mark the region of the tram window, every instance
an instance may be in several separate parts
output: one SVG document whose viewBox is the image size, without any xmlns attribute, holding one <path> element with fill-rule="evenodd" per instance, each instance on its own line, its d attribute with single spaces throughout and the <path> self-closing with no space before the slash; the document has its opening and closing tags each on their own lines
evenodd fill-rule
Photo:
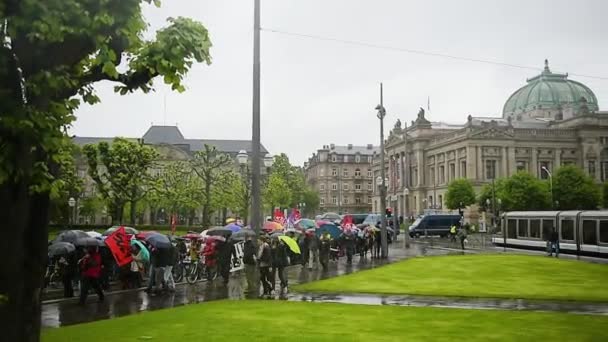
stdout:
<svg viewBox="0 0 608 342">
<path fill-rule="evenodd" d="M 530 225 L 529 230 L 530 228 L 530 237 L 533 238 L 540 238 L 540 220 L 538 219 L 534 219 L 530 220 Z"/>
<path fill-rule="evenodd" d="M 542 224 L 543 229 L 542 233 L 542 237 L 544 240 L 548 240 L 550 237 L 554 227 L 555 227 L 555 221 L 552 219 L 543 219 Z"/>
<path fill-rule="evenodd" d="M 599 241 L 603 243 L 608 243 L 608 220 L 600 220 L 599 227 Z"/>
<path fill-rule="evenodd" d="M 520 237 L 528 237 L 528 221 L 524 219 L 521 219 L 517 221 L 519 221 L 518 228 L 518 234 L 516 234 Z"/>
<path fill-rule="evenodd" d="M 516 232 L 517 226 L 517 220 L 513 219 L 509 219 L 508 222 L 507 233 L 507 237 L 509 238 L 513 238 L 513 239 L 517 238 Z"/>
<path fill-rule="evenodd" d="M 562 220 L 561 223 L 561 240 L 574 240 L 574 221 L 572 220 Z"/>
<path fill-rule="evenodd" d="M 593 220 L 584 220 L 582 230 L 583 228 L 583 244 L 587 244 L 596 245 L 597 243 L 597 221 Z"/>
</svg>

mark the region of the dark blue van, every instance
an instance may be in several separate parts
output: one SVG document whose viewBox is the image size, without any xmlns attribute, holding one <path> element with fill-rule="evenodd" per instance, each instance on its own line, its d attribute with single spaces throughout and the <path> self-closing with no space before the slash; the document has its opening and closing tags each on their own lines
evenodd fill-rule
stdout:
<svg viewBox="0 0 608 342">
<path fill-rule="evenodd" d="M 438 235 L 443 237 L 449 235 L 450 229 L 452 225 L 458 225 L 461 220 L 461 216 L 456 214 L 443 215 L 439 214 L 435 214 L 431 215 L 426 215 L 418 218 L 409 228 L 409 233 L 410 237 L 417 237 L 425 235 L 432 236 Z"/>
</svg>

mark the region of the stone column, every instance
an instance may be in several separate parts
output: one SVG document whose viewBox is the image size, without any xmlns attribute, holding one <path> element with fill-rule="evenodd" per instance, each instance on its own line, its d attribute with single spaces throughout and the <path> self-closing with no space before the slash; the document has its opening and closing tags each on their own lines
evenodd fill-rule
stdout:
<svg viewBox="0 0 608 342">
<path fill-rule="evenodd" d="M 466 173 L 467 179 L 471 179 L 472 180 L 476 178 L 476 169 L 475 165 L 476 165 L 474 157 L 475 147 L 473 146 L 467 146 L 466 159 Z"/>
<path fill-rule="evenodd" d="M 508 177 L 508 158 L 507 154 L 508 152 L 508 148 L 505 146 L 503 146 L 501 155 L 502 159 L 501 163 L 502 165 L 502 177 Z"/>
<path fill-rule="evenodd" d="M 484 179 L 483 174 L 483 162 L 482 153 L 483 151 L 482 146 L 476 146 L 476 171 L 477 169 L 476 178 L 478 180 L 482 180 Z"/>
<path fill-rule="evenodd" d="M 554 163 L 553 170 L 551 170 L 551 172 L 555 172 L 561 165 L 561 156 L 562 150 L 558 148 L 554 150 Z"/>
<path fill-rule="evenodd" d="M 420 187 L 424 185 L 424 174 L 425 172 L 423 151 L 419 149 L 416 153 L 418 173 L 417 171 L 417 186 Z"/>
<path fill-rule="evenodd" d="M 530 171 L 532 175 L 538 178 L 538 152 L 537 148 L 533 147 L 531 150 L 531 164 Z"/>
<path fill-rule="evenodd" d="M 438 183 L 439 177 L 438 158 L 439 154 L 435 154 L 434 159 L 434 174 L 429 176 L 433 177 L 432 181 L 430 178 L 428 186 L 436 186 Z"/>
<path fill-rule="evenodd" d="M 516 164 L 515 149 L 512 145 L 508 150 L 507 158 L 508 162 L 508 172 L 507 176 L 513 175 L 516 171 Z"/>
<path fill-rule="evenodd" d="M 455 157 L 454 161 L 455 171 L 455 177 L 456 179 L 460 178 L 460 150 L 458 147 L 455 151 Z"/>
</svg>

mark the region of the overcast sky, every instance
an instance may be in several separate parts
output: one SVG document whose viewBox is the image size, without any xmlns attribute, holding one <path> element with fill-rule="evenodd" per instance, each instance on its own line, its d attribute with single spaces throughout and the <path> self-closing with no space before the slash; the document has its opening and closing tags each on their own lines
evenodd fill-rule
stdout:
<svg viewBox="0 0 608 342">
<path fill-rule="evenodd" d="M 475 116 L 500 116 L 505 100 L 530 77 L 537 75 L 547 57 L 553 72 L 570 72 L 571 78 L 586 84 L 595 92 L 602 110 L 608 110 L 608 81 L 577 76 L 571 74 L 589 75 L 608 78 L 608 1 L 534 0 L 405 1 L 400 0 L 262 0 L 262 24 L 263 28 L 379 45 L 537 67 L 539 71 L 479 63 L 298 37 L 262 31 L 261 48 L 261 83 L 262 143 L 274 154 L 286 152 L 294 164 L 301 164 L 323 144 L 379 144 L 379 124 L 373 109 L 379 101 L 379 82 L 383 81 L 387 133 L 398 118 L 409 123 L 430 96 L 430 120 L 464 124 L 469 113 Z M 230 139 L 251 139 L 253 0 L 163 0 L 162 9 L 146 6 L 145 13 L 153 31 L 163 26 L 167 17 L 186 16 L 199 20 L 208 28 L 213 44 L 211 66 L 196 65 L 185 80 L 187 91 L 181 94 L 169 92 L 159 79 L 156 93 L 121 96 L 114 94 L 110 83 L 96 86 L 103 102 L 92 107 L 85 105 L 80 108 L 71 132 L 79 136 L 118 136 L 141 137 L 151 124 L 177 125 L 187 138 Z"/>
</svg>

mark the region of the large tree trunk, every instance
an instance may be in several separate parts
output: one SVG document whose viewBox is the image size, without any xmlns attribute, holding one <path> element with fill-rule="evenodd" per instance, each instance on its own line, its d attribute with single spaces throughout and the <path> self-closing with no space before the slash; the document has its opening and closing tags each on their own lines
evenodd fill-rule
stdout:
<svg viewBox="0 0 608 342">
<path fill-rule="evenodd" d="M 48 216 L 49 201 L 48 194 L 30 194 L 28 184 L 22 181 L 18 183 L 7 182 L 0 186 L 0 221 L 4 229 L 5 236 L 0 239 L 0 246 L 3 256 L 0 260 L 0 330 L 3 341 L 39 341 L 41 312 L 40 297 L 46 261 Z M 28 154 L 26 147 L 23 156 Z"/>
</svg>

